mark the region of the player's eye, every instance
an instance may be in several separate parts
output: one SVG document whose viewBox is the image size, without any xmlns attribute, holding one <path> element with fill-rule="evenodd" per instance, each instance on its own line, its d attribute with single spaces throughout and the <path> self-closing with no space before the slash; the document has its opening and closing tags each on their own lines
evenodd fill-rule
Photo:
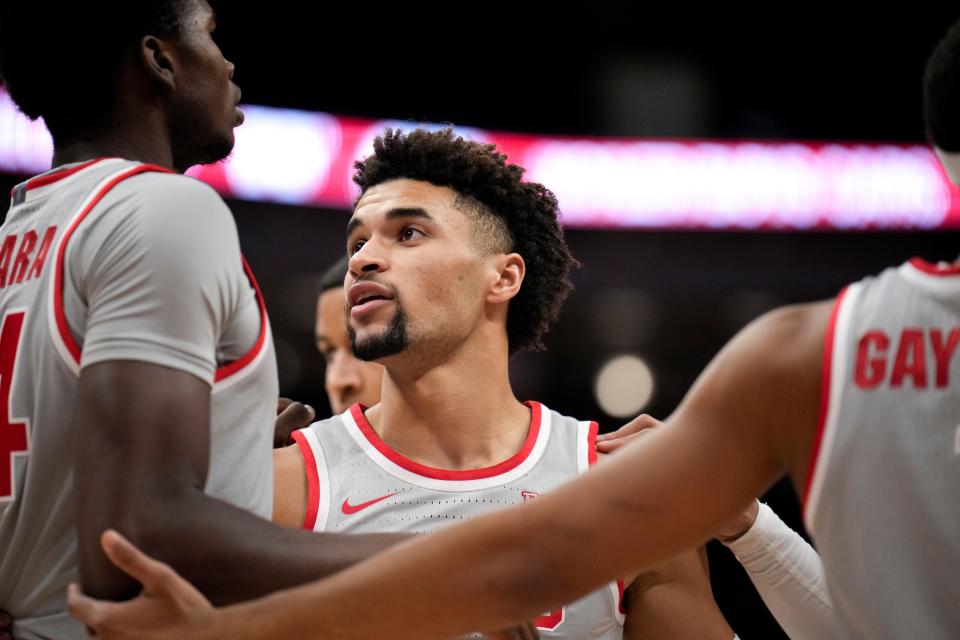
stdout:
<svg viewBox="0 0 960 640">
<path fill-rule="evenodd" d="M 401 232 L 400 236 L 401 240 L 405 242 L 415 240 L 421 238 L 426 237 L 426 234 L 421 230 L 415 227 L 410 226 L 404 228 Z"/>
</svg>

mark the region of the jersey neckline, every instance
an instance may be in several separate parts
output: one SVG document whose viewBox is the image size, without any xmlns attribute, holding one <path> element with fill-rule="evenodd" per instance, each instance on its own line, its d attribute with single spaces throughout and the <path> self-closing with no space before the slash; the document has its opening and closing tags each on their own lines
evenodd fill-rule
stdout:
<svg viewBox="0 0 960 640">
<path fill-rule="evenodd" d="M 935 264 L 918 257 L 909 259 L 908 264 L 917 270 L 928 275 L 940 277 L 960 276 L 960 262 L 944 263 L 939 263 Z"/>
<path fill-rule="evenodd" d="M 10 191 L 11 207 L 22 204 L 30 200 L 45 196 L 69 182 L 77 175 L 96 166 L 100 166 L 106 163 L 120 163 L 126 161 L 122 158 L 114 157 L 98 157 L 89 160 L 61 165 L 18 184 Z M 135 166 L 143 166 L 148 167 L 150 171 L 164 173 L 175 173 L 169 169 L 155 165 L 128 160 Z"/>
<path fill-rule="evenodd" d="M 502 462 L 483 468 L 463 470 L 453 470 L 434 467 L 417 462 L 405 456 L 388 445 L 374 430 L 367 420 L 364 414 L 366 407 L 357 403 L 348 410 L 363 437 L 372 447 L 392 463 L 411 473 L 434 480 L 463 481 L 486 479 L 503 475 L 515 469 L 529 458 L 537 443 L 541 431 L 543 407 L 540 403 L 533 401 L 523 403 L 531 409 L 531 421 L 525 440 L 519 451 Z"/>
</svg>

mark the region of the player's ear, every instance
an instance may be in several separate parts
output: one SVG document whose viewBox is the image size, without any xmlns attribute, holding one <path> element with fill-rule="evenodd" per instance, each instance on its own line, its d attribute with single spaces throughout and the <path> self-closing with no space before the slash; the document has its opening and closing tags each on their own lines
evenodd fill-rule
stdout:
<svg viewBox="0 0 960 640">
<path fill-rule="evenodd" d="M 516 253 L 493 255 L 494 279 L 487 296 L 487 302 L 498 303 L 506 302 L 516 296 L 519 291 L 525 276 L 525 263 L 523 257 Z"/>
<path fill-rule="evenodd" d="M 172 92 L 176 89 L 175 62 L 169 43 L 157 37 L 148 35 L 142 38 L 136 54 L 139 62 L 146 70 L 149 76 L 155 80 L 168 90 Z"/>
</svg>

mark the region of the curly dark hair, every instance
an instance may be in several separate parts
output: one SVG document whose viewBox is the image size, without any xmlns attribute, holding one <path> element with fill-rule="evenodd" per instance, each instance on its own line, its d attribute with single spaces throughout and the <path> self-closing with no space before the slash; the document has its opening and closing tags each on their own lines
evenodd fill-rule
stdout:
<svg viewBox="0 0 960 640">
<path fill-rule="evenodd" d="M 38 0 L 0 0 L 0 74 L 13 100 L 24 114 L 32 119 L 43 118 L 55 141 L 60 145 L 103 127 L 108 121 L 115 97 L 118 75 L 125 57 L 143 36 L 172 37 L 180 34 L 181 22 L 187 8 L 198 0 L 95 0 L 91 2 L 68 0 L 45 2 Z"/>
<path fill-rule="evenodd" d="M 571 268 L 578 265 L 568 249 L 560 223 L 557 199 L 543 184 L 523 181 L 524 168 L 507 162 L 507 157 L 492 144 L 483 144 L 457 136 L 449 128 L 438 132 L 418 128 L 408 133 L 389 129 L 374 141 L 374 154 L 355 164 L 357 172 L 353 180 L 361 187 L 361 195 L 374 186 L 396 179 L 412 179 L 450 188 L 458 194 L 457 206 L 473 218 L 481 247 L 491 251 L 515 252 L 522 256 L 526 265 L 525 280 L 519 292 L 510 302 L 507 324 L 510 355 L 525 350 L 544 350 L 543 338 L 559 316 L 562 305 L 572 288 L 569 276 Z"/>
<path fill-rule="evenodd" d="M 924 114 L 928 137 L 933 144 L 947 152 L 960 152 L 960 22 L 953 25 L 937 45 L 927 62 L 924 77 Z"/>
</svg>

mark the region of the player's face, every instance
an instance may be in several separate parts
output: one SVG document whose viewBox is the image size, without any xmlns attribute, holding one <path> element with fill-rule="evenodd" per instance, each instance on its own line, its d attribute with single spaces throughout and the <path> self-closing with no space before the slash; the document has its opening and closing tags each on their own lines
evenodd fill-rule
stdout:
<svg viewBox="0 0 960 640">
<path fill-rule="evenodd" d="M 351 257 L 345 281 L 347 322 L 356 356 L 366 360 L 382 360 L 416 346 L 420 355 L 449 352 L 469 336 L 484 312 L 486 261 L 478 246 L 475 226 L 464 212 L 455 206 L 456 192 L 421 181 L 402 179 L 381 184 L 369 189 L 359 201 L 348 227 L 347 247 Z"/>
<path fill-rule="evenodd" d="M 230 153 L 234 145 L 234 128 L 242 123 L 243 117 L 237 106 L 240 99 L 240 90 L 233 82 L 234 65 L 225 59 L 213 38 L 213 32 L 216 26 L 214 13 L 206 0 L 197 0 L 189 4 L 182 19 L 180 36 L 172 43 L 175 59 L 176 89 L 172 97 L 171 110 L 171 130 L 176 166 L 180 168 L 221 160 Z"/>
<path fill-rule="evenodd" d="M 341 413 L 355 403 L 371 406 L 379 403 L 383 373 L 383 369 L 381 365 L 356 359 L 352 351 L 344 319 L 345 296 L 342 288 L 335 288 L 323 292 L 318 298 L 315 330 L 316 346 L 326 361 L 326 368 L 324 385 L 331 407 L 335 413 Z"/>
</svg>

